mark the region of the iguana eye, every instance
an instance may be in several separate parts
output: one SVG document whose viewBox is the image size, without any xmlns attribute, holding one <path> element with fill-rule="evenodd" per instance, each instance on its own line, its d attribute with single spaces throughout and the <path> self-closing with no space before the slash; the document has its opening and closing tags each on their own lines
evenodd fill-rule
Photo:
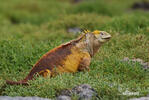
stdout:
<svg viewBox="0 0 149 100">
<path fill-rule="evenodd" d="M 100 34 L 103 35 L 104 35 L 102 31 Z"/>
</svg>

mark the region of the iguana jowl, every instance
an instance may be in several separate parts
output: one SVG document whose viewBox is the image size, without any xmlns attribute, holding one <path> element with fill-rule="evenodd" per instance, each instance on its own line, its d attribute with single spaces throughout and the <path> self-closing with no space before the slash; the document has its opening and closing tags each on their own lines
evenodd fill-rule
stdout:
<svg viewBox="0 0 149 100">
<path fill-rule="evenodd" d="M 111 35 L 108 33 L 104 31 L 99 31 L 97 30 L 92 32 L 88 31 L 85 31 L 80 37 L 65 44 L 63 44 L 51 50 L 42 56 L 33 67 L 32 69 L 26 78 L 22 80 L 17 82 L 11 81 L 6 81 L 7 84 L 14 85 L 20 85 L 18 84 L 26 85 L 28 84 L 28 80 L 32 80 L 35 74 L 36 76 L 37 72 L 38 74 L 43 76 L 45 77 L 50 76 L 54 76 L 57 74 L 63 73 L 64 72 L 68 72 L 73 73 L 78 71 L 89 70 L 89 67 L 91 59 L 95 54 L 98 50 L 100 46 L 111 38 Z"/>
</svg>

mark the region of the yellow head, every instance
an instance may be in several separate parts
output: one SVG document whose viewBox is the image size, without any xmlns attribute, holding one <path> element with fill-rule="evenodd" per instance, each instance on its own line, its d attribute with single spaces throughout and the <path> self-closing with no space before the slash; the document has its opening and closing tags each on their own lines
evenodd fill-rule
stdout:
<svg viewBox="0 0 149 100">
<path fill-rule="evenodd" d="M 98 41 L 98 42 L 103 43 L 107 41 L 111 38 L 111 35 L 108 33 L 104 31 L 94 30 L 96 31 L 91 32 L 95 37 Z"/>
<path fill-rule="evenodd" d="M 112 36 L 108 33 L 104 31 L 103 31 L 96 30 L 92 32 L 88 31 L 84 31 L 83 33 L 84 33 L 83 37 L 84 36 L 82 39 L 85 45 L 86 49 L 92 57 L 98 50 L 101 45 L 108 41 L 111 37 Z"/>
</svg>

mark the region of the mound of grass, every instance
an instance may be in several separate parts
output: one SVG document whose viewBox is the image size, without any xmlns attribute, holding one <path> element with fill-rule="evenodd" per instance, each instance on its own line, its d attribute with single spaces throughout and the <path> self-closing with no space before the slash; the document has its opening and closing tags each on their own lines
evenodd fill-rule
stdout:
<svg viewBox="0 0 149 100">
<path fill-rule="evenodd" d="M 126 12 L 131 9 L 128 9 L 132 7 L 130 6 L 137 0 L 130 0 L 132 1 L 128 0 L 123 1 L 115 0 L 110 1 L 108 0 L 86 0 L 86 2 L 82 2 L 78 4 L 77 4 L 72 8 L 71 12 L 76 13 L 96 13 L 102 15 L 111 16 L 115 16 L 122 15 L 124 11 L 125 12 Z"/>
<path fill-rule="evenodd" d="M 124 15 L 120 17 L 116 17 L 112 19 L 113 20 L 107 23 L 108 24 L 103 25 L 103 29 L 107 29 L 118 32 L 124 34 L 128 33 L 141 34 L 139 33 L 149 35 L 148 27 L 149 19 L 148 21 L 149 14 L 147 13 L 148 14 L 144 13 L 146 14 L 131 14 L 128 16 L 129 15 Z"/>
</svg>

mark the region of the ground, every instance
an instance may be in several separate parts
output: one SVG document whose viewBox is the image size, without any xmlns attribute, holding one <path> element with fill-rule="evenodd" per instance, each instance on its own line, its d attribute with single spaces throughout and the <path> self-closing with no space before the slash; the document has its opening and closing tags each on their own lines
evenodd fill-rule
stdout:
<svg viewBox="0 0 149 100">
<path fill-rule="evenodd" d="M 149 94 L 149 70 L 144 70 L 139 63 L 132 64 L 125 62 L 120 61 L 125 57 L 134 58 L 138 58 L 142 59 L 146 62 L 149 62 L 149 15 L 148 11 L 136 10 L 132 10 L 131 5 L 138 0 L 96 0 L 95 2 L 92 0 L 87 0 L 84 2 L 77 3 L 73 3 L 68 0 L 23 0 L 0 0 L 0 69 L 0 95 L 17 96 L 37 96 L 49 98 L 54 98 L 58 92 L 64 89 L 68 89 L 80 84 L 90 84 L 98 93 L 101 99 L 108 100 L 112 100 L 127 99 L 133 97 L 140 97 Z M 64 74 L 51 78 L 45 78 L 39 77 L 35 80 L 30 82 L 30 86 L 13 86 L 5 85 L 5 79 L 17 81 L 24 78 L 29 72 L 32 67 L 41 56 L 51 49 L 59 45 L 77 37 L 78 34 L 67 33 L 67 29 L 72 27 L 76 27 L 88 29 L 93 30 L 97 29 L 106 31 L 112 34 L 112 39 L 107 43 L 101 47 L 99 53 L 92 59 L 91 68 L 90 72 L 80 72 L 73 74 Z M 121 94 L 127 90 L 134 92 L 139 92 L 139 95 L 130 96 Z"/>
</svg>

